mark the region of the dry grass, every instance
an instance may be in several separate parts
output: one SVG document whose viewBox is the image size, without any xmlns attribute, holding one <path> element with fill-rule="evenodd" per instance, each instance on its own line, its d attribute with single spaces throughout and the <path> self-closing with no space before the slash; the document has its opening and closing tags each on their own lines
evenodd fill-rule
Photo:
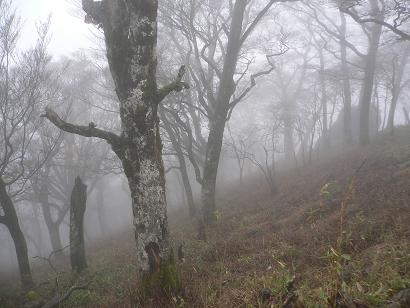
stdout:
<svg viewBox="0 0 410 308">
<path fill-rule="evenodd" d="M 410 287 L 410 134 L 408 129 L 398 129 L 395 137 L 383 137 L 367 148 L 353 149 L 336 158 L 331 155 L 322 159 L 321 163 L 280 174 L 280 193 L 273 198 L 261 179 L 253 178 L 243 187 L 226 188 L 222 193 L 225 200 L 220 199 L 220 218 L 215 226 L 207 230 L 207 243 L 196 239 L 197 225 L 180 215 L 171 214 L 172 238 L 176 247 L 183 241 L 186 261 L 178 265 L 184 289 L 180 297 L 165 301 L 162 297 L 146 303 L 147 307 L 281 307 L 288 293 L 289 282 L 295 276 L 295 291 L 299 299 L 299 307 L 325 307 L 335 288 L 335 282 L 342 278 L 340 288 L 345 295 L 371 307 L 385 305 L 393 293 L 402 288 Z M 134 247 L 131 233 L 118 235 L 109 242 L 109 247 L 104 243 L 95 246 L 90 256 L 91 262 L 90 272 L 96 273 L 90 292 L 79 292 L 64 306 L 69 307 L 129 307 L 136 306 L 138 283 L 133 280 Z M 340 234 L 340 206 L 353 174 L 365 158 L 366 163 L 357 174 L 354 186 L 354 193 L 347 202 L 344 215 L 344 230 L 343 263 L 339 270 L 335 267 L 335 257 L 330 248 L 337 248 L 337 241 Z M 270 288 L 273 297 L 262 303 L 259 293 L 262 288 Z M 39 293 L 44 296 L 50 295 L 51 290 L 40 289 Z M 326 194 L 322 189 L 326 184 Z"/>
</svg>

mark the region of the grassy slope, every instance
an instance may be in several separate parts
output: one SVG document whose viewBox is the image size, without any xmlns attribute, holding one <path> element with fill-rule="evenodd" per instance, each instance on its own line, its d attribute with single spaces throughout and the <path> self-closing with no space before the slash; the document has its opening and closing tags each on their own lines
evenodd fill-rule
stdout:
<svg viewBox="0 0 410 308">
<path fill-rule="evenodd" d="M 287 293 L 286 286 L 292 277 L 296 277 L 294 287 L 300 301 L 309 307 L 325 307 L 327 299 L 335 289 L 338 273 L 338 260 L 343 259 L 345 264 L 341 272 L 344 278 L 343 291 L 350 298 L 359 300 L 371 306 L 383 306 L 395 291 L 410 286 L 410 129 L 399 129 L 395 137 L 384 136 L 367 148 L 347 151 L 342 157 L 329 156 L 318 165 L 313 165 L 280 175 L 280 193 L 272 198 L 262 179 L 254 179 L 242 187 L 227 189 L 219 193 L 226 199 L 220 202 L 220 218 L 216 226 L 208 231 L 207 242 L 196 240 L 196 225 L 171 214 L 172 237 L 176 247 L 183 241 L 186 261 L 179 266 L 184 288 L 183 300 L 176 298 L 174 306 L 197 307 L 266 307 L 276 303 L 279 307 Z M 76 293 L 64 306 L 115 307 L 135 304 L 137 284 L 133 279 L 133 243 L 131 234 L 126 233 L 115 237 L 106 245 L 96 245 L 90 255 L 93 280 L 90 290 Z M 357 174 L 352 200 L 347 203 L 344 256 L 338 259 L 331 251 L 331 247 L 337 249 L 337 240 L 340 235 L 340 205 L 351 178 L 364 159 L 365 164 Z M 268 302 L 262 303 L 258 293 L 265 287 L 271 289 L 273 296 Z M 51 287 L 42 287 L 35 292 L 47 298 L 52 291 Z M 0 304 L 15 303 L 15 298 L 4 300 Z M 63 275 L 61 286 L 69 278 Z M 150 306 L 166 305 L 162 302 Z"/>
</svg>

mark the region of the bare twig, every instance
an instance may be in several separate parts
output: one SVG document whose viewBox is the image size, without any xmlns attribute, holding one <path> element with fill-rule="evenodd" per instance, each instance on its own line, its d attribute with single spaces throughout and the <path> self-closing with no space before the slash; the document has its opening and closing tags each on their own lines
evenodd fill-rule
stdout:
<svg viewBox="0 0 410 308">
<path fill-rule="evenodd" d="M 59 306 L 60 304 L 68 299 L 74 291 L 79 290 L 84 290 L 88 289 L 89 285 L 91 284 L 92 280 L 90 280 L 86 283 L 81 285 L 75 285 L 69 288 L 63 295 L 59 296 L 60 295 L 55 295 L 52 299 L 42 306 L 41 308 L 53 308 Z"/>
</svg>

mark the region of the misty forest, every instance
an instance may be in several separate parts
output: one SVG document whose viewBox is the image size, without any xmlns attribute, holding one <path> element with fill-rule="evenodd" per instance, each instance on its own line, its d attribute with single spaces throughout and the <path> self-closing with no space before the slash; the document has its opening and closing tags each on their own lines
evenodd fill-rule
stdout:
<svg viewBox="0 0 410 308">
<path fill-rule="evenodd" d="M 0 0 L 0 307 L 50 308 L 55 307 L 335 307 L 355 308 L 376 307 L 410 307 L 410 0 L 15 0 Z M 38 13 L 41 5 L 49 14 Z M 52 14 L 57 7 L 61 15 Z"/>
</svg>

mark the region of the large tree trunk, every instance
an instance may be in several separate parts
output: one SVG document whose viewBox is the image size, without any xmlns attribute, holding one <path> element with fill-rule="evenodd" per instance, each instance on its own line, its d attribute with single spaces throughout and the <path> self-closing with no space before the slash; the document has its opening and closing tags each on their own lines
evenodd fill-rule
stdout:
<svg viewBox="0 0 410 308">
<path fill-rule="evenodd" d="M 158 5 L 157 0 L 120 1 L 116 0 L 106 1 L 92 3 L 91 9 L 87 7 L 89 1 L 83 1 L 83 7 L 96 24 L 101 23 L 104 31 L 109 65 L 115 84 L 118 97 L 120 101 L 120 113 L 122 125 L 122 145 L 113 145 L 113 149 L 121 159 L 130 188 L 133 212 L 137 253 L 137 265 L 140 275 L 158 272 L 162 260 L 167 259 L 169 255 L 169 239 L 166 209 L 165 182 L 162 155 L 162 146 L 159 131 L 158 105 L 164 93 L 157 90 L 156 76 L 157 58 L 156 54 L 157 36 L 157 13 Z"/>
<path fill-rule="evenodd" d="M 158 104 L 172 91 L 180 91 L 188 87 L 182 80 L 186 68 L 181 68 L 175 81 L 159 89 L 157 88 L 156 77 L 157 58 L 156 54 L 157 36 L 157 16 L 158 4 L 157 0 L 106 0 L 100 1 L 82 0 L 83 9 L 87 13 L 85 21 L 99 25 L 104 31 L 109 66 L 115 84 L 116 92 L 120 102 L 121 136 L 96 128 L 92 122 L 87 126 L 75 125 L 64 121 L 52 110 L 47 108 L 44 116 L 62 130 L 87 137 L 97 137 L 107 141 L 121 161 L 128 181 L 131 195 L 136 243 L 138 276 L 160 282 L 163 289 L 175 288 L 175 279 L 160 281 L 153 279 L 161 267 L 166 271 L 172 271 L 170 264 L 174 262 L 169 247 L 169 238 L 166 207 L 164 171 L 162 157 L 162 146 L 159 131 Z"/>
<path fill-rule="evenodd" d="M 343 116 L 344 124 L 343 122 L 344 134 L 344 143 L 348 145 L 352 143 L 352 123 L 351 106 L 352 102 L 351 93 L 350 74 L 348 65 L 347 60 L 347 47 L 344 41 L 340 41 L 341 55 L 341 67 L 343 82 Z M 341 25 L 341 35 L 342 39 L 346 39 L 346 18 L 344 13 L 340 11 Z"/>
<path fill-rule="evenodd" d="M 73 271 L 79 273 L 83 271 L 87 266 L 85 251 L 84 234 L 84 216 L 86 208 L 87 192 L 87 187 L 82 181 L 79 176 L 75 180 L 75 184 L 71 196 L 70 219 L 70 254 L 71 266 Z"/>
<path fill-rule="evenodd" d="M 369 41 L 368 52 L 366 56 L 365 62 L 364 77 L 361 92 L 359 105 L 360 107 L 360 144 L 364 145 L 370 143 L 370 107 L 373 90 L 375 70 L 376 68 L 377 56 L 380 40 L 382 30 L 382 26 L 374 22 L 371 27 Z M 379 17 L 377 18 L 383 17 L 378 6 L 378 0 L 370 0 L 370 4 L 372 8 L 372 15 Z"/>
<path fill-rule="evenodd" d="M 211 125 L 208 139 L 205 163 L 204 166 L 203 176 L 201 188 L 203 217 L 205 224 L 210 224 L 215 222 L 217 218 L 215 197 L 216 193 L 216 185 L 217 175 L 221 151 L 222 147 L 225 123 L 227 112 L 215 115 L 219 119 Z"/>
<path fill-rule="evenodd" d="M 241 46 L 242 23 L 247 3 L 247 0 L 237 0 L 234 5 L 232 21 L 231 22 L 227 48 L 217 96 L 212 117 L 210 120 L 210 130 L 208 138 L 201 191 L 202 197 L 202 206 L 204 222 L 208 224 L 215 222 L 217 217 L 215 199 L 217 174 L 222 146 L 225 126 L 231 97 L 234 92 L 235 88 L 233 77 L 235 73 L 238 57 Z"/>
<path fill-rule="evenodd" d="M 17 215 L 13 202 L 7 192 L 6 184 L 0 176 L 0 204 L 4 212 L 3 216 L 0 216 L 0 223 L 3 223 L 8 229 L 13 240 L 15 246 L 18 264 L 19 265 L 20 277 L 23 288 L 27 289 L 31 288 L 34 284 L 33 283 L 28 256 L 28 253 L 26 241 L 22 231 L 20 227 Z"/>
</svg>

